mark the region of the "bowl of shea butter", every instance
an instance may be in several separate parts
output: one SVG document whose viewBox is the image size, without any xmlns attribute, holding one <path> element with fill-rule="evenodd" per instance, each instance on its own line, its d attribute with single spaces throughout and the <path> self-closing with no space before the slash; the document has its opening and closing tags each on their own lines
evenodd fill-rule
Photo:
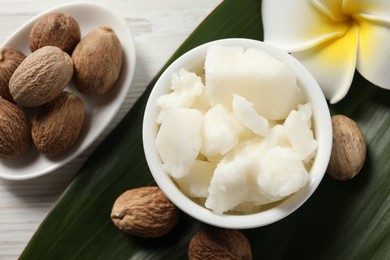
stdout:
<svg viewBox="0 0 390 260">
<path fill-rule="evenodd" d="M 315 191 L 323 177 L 329 162 L 332 143 L 332 129 L 328 105 L 320 88 L 312 76 L 297 60 L 287 53 L 263 42 L 249 39 L 234 38 L 213 41 L 194 48 L 175 60 L 161 75 L 150 94 L 145 111 L 143 125 L 143 141 L 145 154 L 149 168 L 157 184 L 171 201 L 184 212 L 198 220 L 214 226 L 241 229 L 258 227 L 270 224 L 284 218 L 299 208 Z"/>
</svg>

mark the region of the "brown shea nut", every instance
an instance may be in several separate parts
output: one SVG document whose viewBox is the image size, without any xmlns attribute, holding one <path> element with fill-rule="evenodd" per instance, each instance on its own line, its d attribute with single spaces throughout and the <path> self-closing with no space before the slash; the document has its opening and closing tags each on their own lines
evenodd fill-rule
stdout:
<svg viewBox="0 0 390 260">
<path fill-rule="evenodd" d="M 32 122 L 32 138 L 35 145 L 39 151 L 48 156 L 51 157 L 57 156 L 71 149 L 76 142 L 80 134 L 84 119 L 84 108 L 83 101 L 79 97 L 72 93 L 66 92 L 62 92 L 60 96 L 48 103 L 38 108 L 35 116 Z"/>
<path fill-rule="evenodd" d="M 111 214 L 111 219 L 116 226 L 127 233 L 133 235 L 146 238 L 153 238 L 160 237 L 171 231 L 178 221 L 180 211 L 162 192 L 159 187 L 152 186 L 150 187 L 142 187 L 129 190 L 120 195 L 116 200 L 113 206 Z"/>
<path fill-rule="evenodd" d="M 75 87 L 81 92 L 88 95 L 98 95 L 107 93 L 114 85 L 119 76 L 122 64 L 122 50 L 120 41 L 112 28 L 108 26 L 100 26 L 89 33 L 80 41 L 73 52 L 72 57 L 75 69 L 74 76 Z"/>
<path fill-rule="evenodd" d="M 0 97 L 0 158 L 10 159 L 14 159 L 20 156 L 26 152 L 29 146 L 31 138 L 31 128 L 30 123 L 27 117 L 22 110 L 13 103 L 7 100 Z"/>
<path fill-rule="evenodd" d="M 73 64 L 70 56 L 59 48 L 54 46 L 46 46 L 39 49 L 33 53 L 27 56 L 17 68 L 10 79 L 9 88 L 11 94 L 15 102 L 22 106 L 29 107 L 39 106 L 48 102 L 59 96 L 71 79 L 73 74 Z"/>
<path fill-rule="evenodd" d="M 9 90 L 9 82 L 11 77 L 16 69 L 20 64 L 26 57 L 23 53 L 16 49 L 11 47 L 4 47 L 0 49 L 0 96 L 10 101 L 14 101 L 12 97 Z"/>
<path fill-rule="evenodd" d="M 71 16 L 67 14 L 61 13 L 51 13 L 40 18 L 35 22 L 29 34 L 29 46 L 32 52 L 36 50 L 45 46 L 54 46 L 58 47 L 70 55 L 75 47 L 79 42 L 81 37 L 80 28 L 76 20 Z"/>
<path fill-rule="evenodd" d="M 238 230 L 228 229 L 224 229 L 210 226 L 206 226 L 197 232 L 192 238 L 189 245 L 188 256 L 190 260 L 220 259 L 226 259 L 233 260 L 244 259 L 249 260 L 253 258 L 249 240 Z"/>
<path fill-rule="evenodd" d="M 346 180 L 352 178 L 357 175 L 363 166 L 366 156 L 366 142 L 364 137 L 356 122 L 349 118 L 343 115 L 336 115 L 332 117 L 333 142 L 330 160 L 327 171 L 327 174 L 332 177 L 339 180 Z"/>
</svg>

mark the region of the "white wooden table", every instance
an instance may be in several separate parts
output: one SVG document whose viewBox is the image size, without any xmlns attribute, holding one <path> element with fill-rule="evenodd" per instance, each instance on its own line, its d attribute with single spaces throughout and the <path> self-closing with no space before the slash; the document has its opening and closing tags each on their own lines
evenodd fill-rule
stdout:
<svg viewBox="0 0 390 260">
<path fill-rule="evenodd" d="M 222 0 L 99 0 L 94 2 L 105 4 L 124 18 L 133 34 L 137 50 L 137 66 L 134 79 L 129 93 L 124 104 L 110 126 L 90 148 L 67 165 L 45 176 L 26 181 L 9 181 L 0 179 L 0 259 L 17 259 L 40 224 L 57 200 L 81 165 L 114 126 L 126 113 L 132 106 L 147 85 L 173 53 L 186 38 L 197 26 Z M 0 43 L 7 38 L 20 26 L 42 11 L 66 2 L 58 0 L 43 0 L 39 1 L 33 0 L 0 0 Z"/>
</svg>

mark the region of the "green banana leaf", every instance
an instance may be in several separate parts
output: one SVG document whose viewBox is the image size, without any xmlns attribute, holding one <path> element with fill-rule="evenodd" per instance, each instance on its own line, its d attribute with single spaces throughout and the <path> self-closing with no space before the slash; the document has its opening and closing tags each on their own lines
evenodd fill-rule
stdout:
<svg viewBox="0 0 390 260">
<path fill-rule="evenodd" d="M 376 87 L 357 74 L 354 79 L 350 92 L 343 101 L 330 107 L 333 114 L 344 114 L 357 121 L 365 136 L 368 144 L 368 151 L 365 166 L 357 177 L 346 182 L 337 181 L 325 176 L 318 189 L 310 199 L 296 212 L 279 222 L 261 228 L 242 230 L 251 243 L 254 259 L 387 259 L 390 255 L 390 92 Z M 176 228 L 167 236 L 157 239 L 143 239 L 128 235 L 117 229 L 110 220 L 110 213 L 114 200 L 125 190 L 142 186 L 155 184 L 144 158 L 141 134 L 143 113 L 147 99 L 155 81 L 153 81 L 128 114 L 95 151 L 79 171 L 56 205 L 43 222 L 21 255 L 21 259 L 186 259 L 189 242 L 192 236 L 203 224 L 183 214 Z M 167 63 L 166 66 L 183 53 L 203 43 L 221 38 L 242 37 L 262 40 L 261 0 L 225 0 L 190 36 Z"/>
</svg>

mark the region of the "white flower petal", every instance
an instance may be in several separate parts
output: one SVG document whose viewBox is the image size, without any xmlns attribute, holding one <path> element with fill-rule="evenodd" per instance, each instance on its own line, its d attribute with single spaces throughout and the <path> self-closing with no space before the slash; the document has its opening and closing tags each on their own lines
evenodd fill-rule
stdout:
<svg viewBox="0 0 390 260">
<path fill-rule="evenodd" d="M 288 51 L 298 51 L 312 47 L 327 40 L 342 36 L 348 30 L 349 22 L 340 22 L 336 23 L 316 5 L 307 0 L 263 0 L 262 5 L 262 12 L 264 32 L 264 41 L 272 44 Z"/>
<path fill-rule="evenodd" d="M 358 29 L 357 25 L 353 23 L 347 33 L 347 34 L 340 38 L 326 42 L 316 47 L 292 54 L 301 61 L 306 68 L 311 72 L 318 82 L 328 100 L 332 103 L 336 103 L 342 99 L 345 96 L 349 89 L 354 75 L 357 57 L 357 51 Z"/>
<path fill-rule="evenodd" d="M 375 22 L 359 19 L 359 29 L 360 31 L 357 70 L 369 81 L 378 86 L 386 89 L 390 89 L 390 75 L 389 71 L 390 63 L 390 45 L 388 44 L 390 41 L 390 28 L 382 25 Z"/>
<path fill-rule="evenodd" d="M 345 13 L 355 17 L 360 16 L 364 17 L 367 19 L 378 21 L 382 21 L 390 24 L 390 0 L 344 0 L 342 8 Z"/>
<path fill-rule="evenodd" d="M 349 16 L 345 14 L 342 8 L 342 4 L 343 0 L 312 0 L 312 3 L 324 13 L 332 20 L 337 22 L 346 21 L 351 18 Z"/>
</svg>

